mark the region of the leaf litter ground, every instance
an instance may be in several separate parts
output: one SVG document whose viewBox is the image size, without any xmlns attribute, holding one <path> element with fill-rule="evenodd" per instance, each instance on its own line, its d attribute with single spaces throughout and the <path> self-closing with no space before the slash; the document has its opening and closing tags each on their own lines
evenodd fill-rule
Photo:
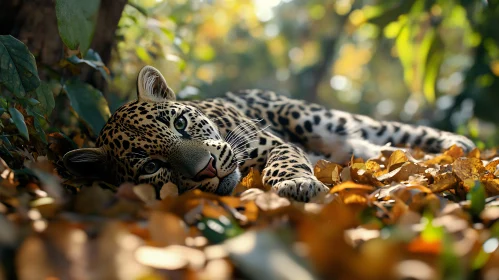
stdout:
<svg viewBox="0 0 499 280">
<path fill-rule="evenodd" d="M 2 159 L 0 163 L 0 246 L 1 257 L 0 279 L 99 279 L 499 279 L 499 210 L 497 198 L 499 194 L 499 159 L 495 150 L 465 152 L 455 146 L 440 154 L 426 154 L 419 150 L 389 152 L 369 161 L 354 158 L 342 165 L 321 160 L 315 165 L 314 172 L 321 181 L 330 187 L 330 192 L 309 203 L 295 202 L 278 196 L 262 183 L 259 172 L 253 169 L 237 187 L 232 196 L 222 197 L 198 191 L 193 191 L 179 196 L 175 185 L 169 183 L 162 187 L 161 200 L 156 200 L 154 189 L 149 185 L 122 184 L 118 186 L 69 178 L 60 165 L 60 156 L 71 147 L 62 135 L 55 133 L 49 135 L 50 150 L 49 157 L 38 156 L 19 150 L 10 161 L 23 161 L 24 168 L 14 170 Z"/>
</svg>

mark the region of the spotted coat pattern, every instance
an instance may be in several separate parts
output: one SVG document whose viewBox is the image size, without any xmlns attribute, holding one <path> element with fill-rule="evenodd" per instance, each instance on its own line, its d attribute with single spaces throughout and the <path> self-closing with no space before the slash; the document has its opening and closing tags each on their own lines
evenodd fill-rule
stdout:
<svg viewBox="0 0 499 280">
<path fill-rule="evenodd" d="M 465 137 L 423 126 L 414 126 L 397 122 L 379 121 L 367 117 L 329 109 L 322 106 L 288 98 L 268 91 L 252 90 L 229 93 L 224 97 L 199 101 L 176 101 L 167 87 L 155 92 L 152 83 L 149 96 L 123 106 L 114 113 L 100 133 L 97 144 L 99 149 L 91 151 L 97 156 L 75 152 L 67 160 L 70 164 L 72 158 L 83 161 L 93 157 L 103 158 L 107 165 L 111 167 L 107 173 L 114 182 L 131 181 L 137 183 L 152 183 L 159 191 L 165 183 L 172 182 L 178 186 L 180 192 L 196 188 L 222 195 L 230 194 L 242 175 L 254 168 L 262 172 L 264 184 L 271 186 L 279 195 L 306 202 L 321 192 L 327 192 L 329 188 L 315 178 L 310 159 L 318 156 L 336 162 L 346 162 L 352 154 L 364 158 L 377 157 L 382 150 L 394 149 L 386 144 L 408 146 L 418 146 L 430 152 L 438 152 L 455 144 L 467 150 L 473 149 L 475 144 Z"/>
</svg>

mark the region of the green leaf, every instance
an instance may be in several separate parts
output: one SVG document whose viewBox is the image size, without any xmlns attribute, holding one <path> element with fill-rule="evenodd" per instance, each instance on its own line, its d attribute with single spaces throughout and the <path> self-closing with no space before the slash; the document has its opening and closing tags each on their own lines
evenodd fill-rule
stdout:
<svg viewBox="0 0 499 280">
<path fill-rule="evenodd" d="M 210 242 L 215 244 L 220 243 L 228 239 L 243 233 L 243 230 L 235 223 L 225 216 L 222 216 L 217 219 L 213 218 L 203 218 L 198 222 L 197 227 Z"/>
<path fill-rule="evenodd" d="M 88 0 L 84 1 L 78 0 L 56 0 L 55 6 L 59 33 L 65 45 L 69 48 L 73 50 L 79 49 L 82 54 L 85 55 L 91 43 L 94 33 L 98 14 L 100 5 L 100 0 Z"/>
<path fill-rule="evenodd" d="M 134 8 L 143 15 L 143 16 L 148 17 L 148 12 L 145 8 L 138 4 L 130 2 L 129 0 L 126 4 Z"/>
<path fill-rule="evenodd" d="M 20 41 L 9 35 L 0 35 L 0 84 L 4 85 L 5 87 L 17 97 L 21 98 L 25 96 L 27 92 L 34 90 L 39 86 L 40 82 L 38 75 L 34 56 L 29 51 L 27 47 Z"/>
<path fill-rule="evenodd" d="M 6 110 L 8 109 L 8 103 L 6 99 L 4 98 L 0 98 L 0 107 Z"/>
<path fill-rule="evenodd" d="M 40 104 L 40 103 L 37 99 L 33 98 L 30 98 L 26 100 L 29 105 L 30 106 L 34 106 Z"/>
<path fill-rule="evenodd" d="M 412 42 L 411 25 L 405 24 L 401 29 L 401 30 L 395 41 L 395 45 L 404 71 L 404 81 L 409 85 L 411 84 L 414 76 L 414 72 L 412 63 L 413 61 L 413 45 L 410 43 Z"/>
<path fill-rule="evenodd" d="M 470 211 L 472 215 L 479 216 L 485 207 L 485 201 L 486 195 L 485 190 L 483 186 L 478 180 L 467 195 L 467 199 L 471 201 Z"/>
<path fill-rule="evenodd" d="M 29 140 L 29 136 L 28 129 L 25 122 L 24 117 L 21 112 L 20 112 L 15 108 L 10 106 L 9 111 L 13 122 L 17 128 L 21 136 L 27 140 Z"/>
<path fill-rule="evenodd" d="M 421 233 L 421 238 L 427 242 L 430 242 L 441 241 L 445 232 L 441 226 L 435 226 L 433 223 L 433 215 L 429 212 L 425 212 L 421 220 L 422 222 L 425 226 Z"/>
<path fill-rule="evenodd" d="M 70 100 L 70 103 L 73 109 L 83 121 L 89 125 L 93 132 L 97 134 L 105 124 L 110 115 L 110 111 L 107 102 L 100 91 L 87 84 L 84 83 L 77 79 L 72 79 L 67 82 L 64 87 Z"/>
<path fill-rule="evenodd" d="M 151 57 L 145 47 L 137 46 L 136 51 L 137 56 L 144 62 L 147 63 L 151 63 L 152 60 Z"/>
<path fill-rule="evenodd" d="M 432 42 L 429 48 L 428 52 L 429 54 L 426 61 L 425 66 L 425 70 L 423 84 L 423 89 L 424 95 L 426 99 L 429 103 L 433 103 L 436 98 L 435 87 L 436 83 L 444 57 L 444 45 L 441 39 L 437 36 Z"/>
<path fill-rule="evenodd" d="M 109 71 L 108 69 L 103 62 L 99 54 L 92 49 L 89 49 L 87 53 L 83 59 L 78 58 L 76 55 L 70 56 L 72 57 L 67 58 L 68 61 L 74 64 L 82 64 L 82 63 L 86 64 L 95 69 L 99 71 L 104 78 L 104 79 L 109 80 Z"/>
<path fill-rule="evenodd" d="M 34 126 L 38 136 L 40 139 L 44 144 L 48 144 L 47 137 L 45 131 L 44 131 L 39 119 L 35 117 L 34 120 Z"/>
<path fill-rule="evenodd" d="M 381 29 L 385 27 L 389 24 L 397 20 L 400 16 L 405 14 L 411 10 L 416 2 L 416 0 L 407 0 L 403 1 L 400 1 L 396 4 L 391 3 L 387 6 L 379 7 L 365 6 L 362 10 L 364 11 L 367 21 L 380 27 Z M 379 2 L 383 4 L 383 1 Z"/>
<path fill-rule="evenodd" d="M 50 87 L 47 83 L 44 82 L 43 81 L 38 89 L 37 87 L 36 94 L 39 102 L 43 112 L 46 115 L 50 115 L 52 111 L 55 107 L 55 102 L 53 93 Z"/>
</svg>

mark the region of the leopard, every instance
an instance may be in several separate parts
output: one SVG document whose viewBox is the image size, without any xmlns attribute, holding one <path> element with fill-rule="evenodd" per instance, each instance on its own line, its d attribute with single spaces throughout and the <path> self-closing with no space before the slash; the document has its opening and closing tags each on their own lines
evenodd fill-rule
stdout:
<svg viewBox="0 0 499 280">
<path fill-rule="evenodd" d="M 75 176 L 95 178 L 116 184 L 127 182 L 153 185 L 158 199 L 163 186 L 168 183 L 176 184 L 179 195 L 195 189 L 223 196 L 231 195 L 243 176 L 253 169 L 261 172 L 262 184 L 269 187 L 279 195 L 298 201 L 307 202 L 329 191 L 330 187 L 320 181 L 314 175 L 312 163 L 320 158 L 333 162 L 346 163 L 353 156 L 368 159 L 377 157 L 385 150 L 394 150 L 398 147 L 418 147 L 424 151 L 436 153 L 455 145 L 467 152 L 475 148 L 475 143 L 465 136 L 424 126 L 391 121 L 376 120 L 370 117 L 327 108 L 321 105 L 279 95 L 272 91 L 254 89 L 228 92 L 225 96 L 202 100 L 178 100 L 161 73 L 153 66 L 144 66 L 137 76 L 137 99 L 122 106 L 113 113 L 98 135 L 95 147 L 74 149 L 63 156 L 64 166 Z"/>
</svg>

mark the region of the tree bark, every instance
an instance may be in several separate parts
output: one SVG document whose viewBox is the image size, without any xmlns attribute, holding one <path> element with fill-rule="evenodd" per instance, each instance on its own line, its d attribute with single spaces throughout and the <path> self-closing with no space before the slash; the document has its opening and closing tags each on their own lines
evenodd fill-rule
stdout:
<svg viewBox="0 0 499 280">
<path fill-rule="evenodd" d="M 8 1 L 0 1 L 0 35 L 10 34 L 25 43 L 36 59 L 38 65 L 39 73 L 41 79 L 48 79 L 52 71 L 58 71 L 59 62 L 64 58 L 64 45 L 59 35 L 57 25 L 57 20 L 55 12 L 55 0 L 10 0 Z M 100 8 L 93 40 L 91 44 L 91 48 L 98 52 L 105 64 L 108 64 L 111 58 L 112 49 L 115 42 L 115 33 L 118 23 L 127 0 L 101 0 Z M 86 82 L 101 90 L 105 90 L 105 81 L 98 75 L 94 74 L 94 70 L 87 66 L 82 66 L 82 71 L 80 78 Z"/>
</svg>

